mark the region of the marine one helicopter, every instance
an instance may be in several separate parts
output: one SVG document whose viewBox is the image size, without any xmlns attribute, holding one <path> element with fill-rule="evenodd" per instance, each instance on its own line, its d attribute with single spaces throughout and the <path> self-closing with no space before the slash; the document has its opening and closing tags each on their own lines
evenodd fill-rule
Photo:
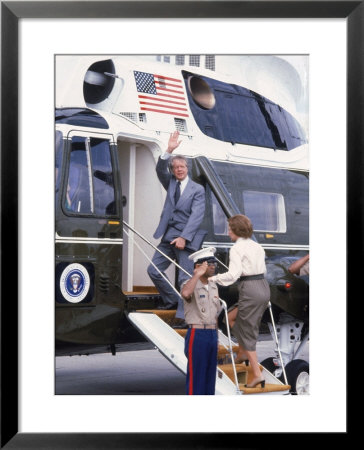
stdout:
<svg viewBox="0 0 364 450">
<path fill-rule="evenodd" d="M 266 78 L 258 84 L 255 57 L 242 57 L 239 64 L 246 72 L 234 71 L 236 60 L 212 55 L 170 55 L 175 64 L 163 57 L 112 55 L 61 56 L 56 57 L 55 161 L 56 165 L 55 238 L 55 309 L 56 355 L 88 354 L 98 352 L 115 352 L 149 346 L 147 333 L 130 320 L 130 313 L 140 310 L 154 310 L 162 301 L 147 274 L 148 259 L 158 242 L 152 238 L 161 213 L 165 194 L 155 174 L 156 161 L 166 147 L 171 132 L 178 129 L 182 142 L 177 152 L 188 159 L 190 177 L 205 187 L 206 209 L 202 227 L 207 233 L 202 247 L 214 246 L 220 263 L 219 271 L 226 271 L 231 243 L 227 233 L 227 217 L 239 213 L 249 216 L 254 226 L 254 238 L 265 248 L 267 275 L 271 290 L 272 315 L 265 314 L 262 324 L 273 333 L 272 314 L 279 340 L 281 359 L 276 354 L 261 364 L 281 381 L 284 366 L 292 390 L 297 391 L 302 378 L 307 382 L 309 364 L 298 357 L 308 339 L 309 323 L 309 278 L 290 274 L 288 269 L 291 263 L 309 251 L 309 176 L 307 131 L 295 116 L 297 112 L 292 106 L 297 99 L 297 86 L 302 89 L 296 70 L 282 57 L 265 57 L 270 70 L 258 71 Z M 220 289 L 220 297 L 230 306 L 236 299 L 237 293 L 235 285 Z M 172 266 L 167 274 L 174 281 L 177 269 Z M 271 73 L 286 73 L 279 83 Z M 290 91 L 287 80 L 296 85 Z"/>
</svg>

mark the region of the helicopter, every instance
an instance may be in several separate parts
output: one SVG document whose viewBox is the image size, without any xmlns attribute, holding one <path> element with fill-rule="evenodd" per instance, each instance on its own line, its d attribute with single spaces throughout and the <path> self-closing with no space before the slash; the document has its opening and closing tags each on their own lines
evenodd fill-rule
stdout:
<svg viewBox="0 0 364 450">
<path fill-rule="evenodd" d="M 227 218 L 235 214 L 246 214 L 254 225 L 254 238 L 266 249 L 266 277 L 270 285 L 272 310 L 279 337 L 283 366 L 276 356 L 261 362 L 269 371 L 281 378 L 284 365 L 292 387 L 296 390 L 300 377 L 308 377 L 309 364 L 298 356 L 309 335 L 309 276 L 296 276 L 289 271 L 290 264 L 309 252 L 309 170 L 307 130 L 297 118 L 292 105 L 303 90 L 296 70 L 281 57 L 265 57 L 270 70 L 263 71 L 252 56 L 242 57 L 238 66 L 247 68 L 242 76 L 232 59 L 219 55 L 130 56 L 126 55 L 57 55 L 56 59 L 55 158 L 55 341 L 56 355 L 88 354 L 107 351 L 114 355 L 119 351 L 146 347 L 148 343 L 143 334 L 128 319 L 128 313 L 138 310 L 154 310 L 160 303 L 160 297 L 147 274 L 148 259 L 138 243 L 147 241 L 151 248 L 158 243 L 152 237 L 162 210 L 165 194 L 155 174 L 156 161 L 166 147 L 171 131 L 178 130 L 182 143 L 177 152 L 187 158 L 190 177 L 205 187 L 206 205 L 202 228 L 207 231 L 202 247 L 215 246 L 221 272 L 228 265 L 231 243 L 227 234 Z M 237 299 L 236 285 L 227 288 L 219 287 L 219 296 L 231 306 Z M 271 317 L 266 312 L 261 323 L 273 334 Z M 280 85 L 271 74 L 279 71 L 286 74 Z M 172 265 L 167 274 L 176 283 L 176 269 Z M 253 76 L 258 66 L 264 77 L 258 80 Z M 287 79 L 295 85 L 288 91 Z"/>
</svg>

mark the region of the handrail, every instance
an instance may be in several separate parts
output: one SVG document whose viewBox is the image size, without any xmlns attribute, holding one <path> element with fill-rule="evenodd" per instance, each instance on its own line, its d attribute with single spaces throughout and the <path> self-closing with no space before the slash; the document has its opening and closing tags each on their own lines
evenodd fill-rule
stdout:
<svg viewBox="0 0 364 450">
<path fill-rule="evenodd" d="M 134 241 L 134 243 L 141 252 L 146 258 L 153 266 L 165 280 L 180 297 L 182 298 L 181 294 L 180 294 L 170 281 L 158 268 L 149 257 L 141 248 L 138 243 Z M 129 237 L 129 233 L 124 229 L 123 231 L 125 232 L 128 237 Z"/>
<path fill-rule="evenodd" d="M 232 363 L 235 381 L 237 391 L 240 395 L 241 393 L 239 386 L 236 369 L 235 362 L 233 355 L 232 345 L 231 340 L 230 329 L 228 320 L 227 309 L 227 305 L 225 301 L 219 298 L 220 301 L 225 312 L 226 328 L 227 328 L 229 345 L 230 355 Z"/>
<path fill-rule="evenodd" d="M 153 248 L 161 254 L 167 259 L 171 262 L 177 267 L 187 274 L 187 275 L 191 277 L 192 275 L 179 265 L 167 255 L 165 254 L 159 249 L 155 246 L 148 240 L 123 220 L 123 224 L 125 225 L 133 232 L 137 235 L 143 240 L 147 243 Z"/>
<path fill-rule="evenodd" d="M 273 328 L 276 341 L 277 348 L 280 360 L 283 373 L 286 386 L 288 384 L 287 378 L 284 366 L 283 360 L 280 349 L 279 344 L 279 342 L 274 319 L 273 315 L 271 302 L 269 300 L 268 307 L 270 312 L 272 323 Z"/>
<path fill-rule="evenodd" d="M 230 269 L 221 261 L 215 256 L 214 257 L 218 263 L 228 270 Z"/>
<path fill-rule="evenodd" d="M 217 172 L 208 158 L 204 156 L 198 156 L 196 159 L 196 165 L 200 175 L 202 175 L 208 185 L 215 196 L 220 206 L 224 212 L 227 218 L 228 218 L 241 213 L 239 208 L 233 199 L 230 193 L 225 186 L 225 185 L 219 174 Z M 257 242 L 257 240 L 253 232 L 251 239 Z"/>
<path fill-rule="evenodd" d="M 239 209 L 235 203 L 220 177 L 211 163 L 205 156 L 200 156 L 196 158 L 197 167 L 210 187 L 227 217 L 229 217 L 240 213 Z"/>
</svg>

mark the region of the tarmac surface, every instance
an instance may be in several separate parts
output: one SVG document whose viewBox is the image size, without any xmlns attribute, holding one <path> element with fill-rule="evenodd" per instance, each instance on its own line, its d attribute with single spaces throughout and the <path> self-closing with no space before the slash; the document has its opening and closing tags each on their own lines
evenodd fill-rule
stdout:
<svg viewBox="0 0 364 450">
<path fill-rule="evenodd" d="M 55 358 L 55 394 L 60 395 L 185 395 L 185 375 L 181 372 L 160 353 L 152 344 L 150 350 L 119 352 L 114 356 L 110 354 L 98 354 L 86 356 L 64 356 Z M 269 335 L 262 335 L 257 344 L 257 354 L 260 362 L 269 357 L 275 357 L 275 344 Z M 309 343 L 307 343 L 300 359 L 309 360 Z"/>
</svg>

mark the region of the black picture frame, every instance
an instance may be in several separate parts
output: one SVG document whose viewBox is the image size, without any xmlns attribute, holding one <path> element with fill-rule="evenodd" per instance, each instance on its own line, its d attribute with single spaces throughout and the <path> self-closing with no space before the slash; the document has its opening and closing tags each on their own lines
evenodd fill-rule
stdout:
<svg viewBox="0 0 364 450">
<path fill-rule="evenodd" d="M 261 436 L 256 434 L 194 433 L 173 434 L 165 433 L 65 433 L 18 433 L 18 427 L 18 311 L 18 218 L 18 61 L 19 51 L 18 30 L 19 20 L 23 18 L 47 19 L 52 18 L 268 18 L 347 18 L 347 193 L 347 300 L 354 297 L 353 292 L 362 264 L 353 264 L 352 259 L 363 255 L 363 183 L 362 179 L 364 138 L 363 116 L 364 88 L 364 1 L 338 1 L 334 0 L 320 1 L 256 1 L 169 1 L 167 8 L 164 1 L 94 1 L 85 3 L 81 1 L 1 1 L 1 8 L 1 448 L 12 449 L 53 449 L 84 448 L 90 449 L 117 448 L 121 449 L 152 448 L 256 448 L 260 446 L 260 436 L 268 441 L 272 437 L 266 433 Z M 292 437 L 288 434 L 279 438 L 274 445 L 285 446 Z M 335 442 L 350 436 L 350 425 L 348 420 L 347 433 L 338 433 Z M 334 226 L 334 216 L 343 211 L 331 211 Z M 318 437 L 316 432 L 315 445 Z"/>
</svg>

